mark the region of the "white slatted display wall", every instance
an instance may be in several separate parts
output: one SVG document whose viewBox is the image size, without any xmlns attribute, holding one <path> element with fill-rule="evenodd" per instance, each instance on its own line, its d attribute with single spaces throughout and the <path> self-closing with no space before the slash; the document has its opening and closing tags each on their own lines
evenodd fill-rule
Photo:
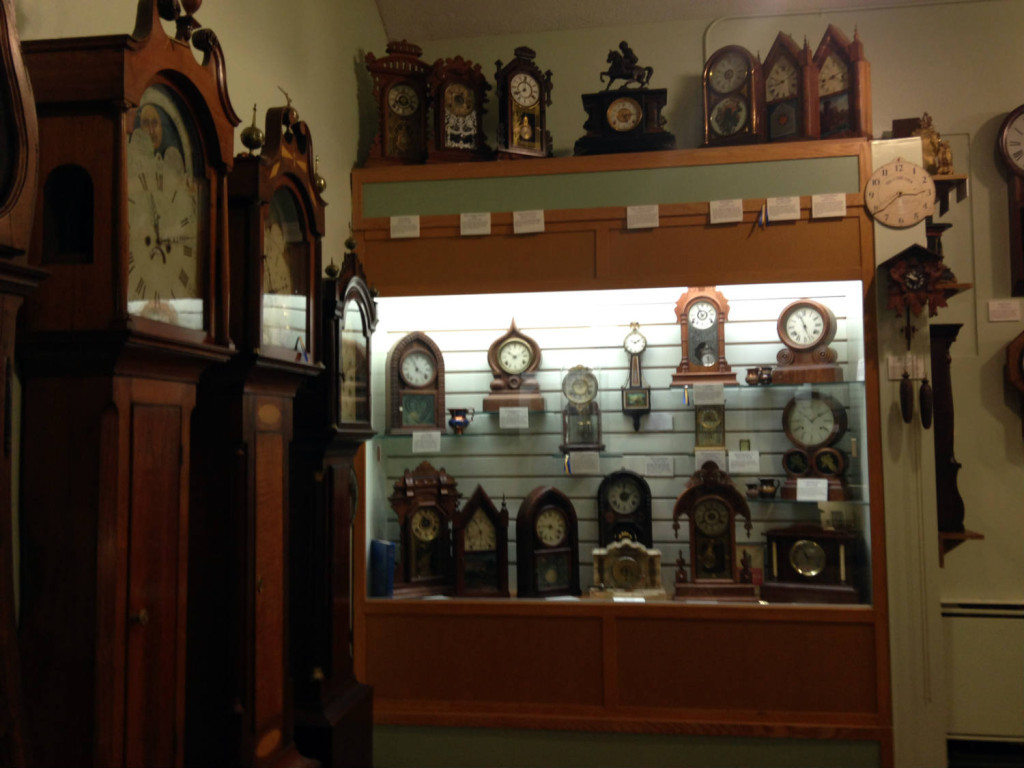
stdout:
<svg viewBox="0 0 1024 768">
<path fill-rule="evenodd" d="M 689 562 L 685 519 L 676 538 L 672 528 L 672 509 L 694 471 L 694 409 L 670 383 L 682 356 L 680 330 L 673 309 L 686 287 L 635 290 L 378 299 L 380 321 L 373 338 L 373 424 L 378 433 L 368 468 L 368 538 L 398 539 L 397 520 L 387 501 L 395 479 L 424 460 L 454 476 L 465 500 L 479 483 L 499 507 L 504 497 L 510 514 L 510 584 L 516 584 L 515 517 L 523 497 L 538 485 L 553 485 L 570 496 L 579 520 L 581 584 L 585 593 L 592 582 L 592 551 L 598 544 L 596 493 L 603 476 L 640 457 L 668 457 L 674 467 L 674 477 L 646 477 L 652 491 L 654 547 L 662 552 L 663 585 L 671 593 L 677 553 L 682 549 Z M 750 536 L 738 525 L 738 543 L 764 545 L 764 531 L 798 522 L 853 521 L 861 533 L 863 547 L 869 539 L 864 445 L 864 418 L 862 284 L 842 282 L 717 286 L 729 302 L 729 319 L 725 327 L 726 358 L 737 377 L 737 386 L 726 386 L 726 448 L 734 452 L 745 438 L 759 454 L 760 474 L 732 477 L 741 492 L 760 477 L 784 478 L 781 455 L 792 446 L 781 429 L 782 408 L 800 389 L 829 393 L 847 407 L 850 428 L 837 446 L 848 455 L 851 502 L 790 502 L 779 499 L 750 502 L 753 526 Z M 412 330 L 425 332 L 442 350 L 445 368 L 446 408 L 476 408 L 475 419 L 460 437 L 447 428 L 439 453 L 413 453 L 411 437 L 384 435 L 388 350 Z M 810 297 L 833 309 L 839 330 L 832 344 L 844 373 L 844 384 L 749 386 L 743 382 L 748 367 L 776 365 L 776 353 L 783 348 L 776 331 L 777 317 L 791 301 Z M 480 411 L 492 377 L 486 359 L 488 347 L 507 330 L 513 318 L 521 331 L 535 339 L 543 352 L 537 379 L 545 399 L 545 413 L 530 413 L 528 430 L 500 429 L 498 415 Z M 570 367 L 583 364 L 593 369 L 598 378 L 604 444 L 598 476 L 574 476 L 565 474 L 561 427 L 561 379 Z M 649 343 L 642 359 L 646 382 L 652 389 L 652 411 L 666 415 L 671 428 L 649 431 L 650 416 L 642 416 L 640 430 L 634 433 L 632 418 L 622 413 L 620 388 L 626 384 L 629 358 L 621 346 L 632 322 L 638 322 Z"/>
</svg>

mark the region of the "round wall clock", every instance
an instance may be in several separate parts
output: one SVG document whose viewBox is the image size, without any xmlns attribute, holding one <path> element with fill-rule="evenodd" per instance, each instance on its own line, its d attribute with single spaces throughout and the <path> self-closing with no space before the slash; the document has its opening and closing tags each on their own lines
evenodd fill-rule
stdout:
<svg viewBox="0 0 1024 768">
<path fill-rule="evenodd" d="M 444 430 L 444 366 L 443 357 L 437 345 L 423 332 L 412 332 L 397 342 L 389 353 L 387 365 L 388 371 L 387 391 L 388 407 L 387 431 L 391 434 L 407 434 L 417 430 Z"/>
<path fill-rule="evenodd" d="M 892 228 L 904 228 L 912 226 L 934 214 L 936 193 L 934 181 L 926 169 L 914 163 L 898 158 L 876 169 L 869 178 L 864 189 L 865 206 L 876 221 Z"/>
<path fill-rule="evenodd" d="M 712 54 L 705 65 L 703 79 L 705 126 L 704 146 L 760 142 L 765 140 L 761 117 L 764 91 L 760 61 L 742 46 L 730 45 L 722 48 Z"/>
<path fill-rule="evenodd" d="M 1018 175 L 1024 175 L 1024 105 L 1020 105 L 1009 113 L 1002 123 L 998 135 L 998 148 L 1003 159 L 1008 168 Z"/>
<path fill-rule="evenodd" d="M 597 494 L 599 546 L 606 546 L 616 541 L 627 539 L 638 542 L 648 547 L 653 546 L 652 520 L 652 495 L 649 485 L 641 475 L 628 470 L 619 470 L 608 475 L 602 480 Z"/>
<path fill-rule="evenodd" d="M 580 594 L 577 516 L 571 501 L 563 492 L 553 487 L 539 486 L 524 498 L 516 517 L 517 565 L 518 597 L 539 597 Z"/>
</svg>

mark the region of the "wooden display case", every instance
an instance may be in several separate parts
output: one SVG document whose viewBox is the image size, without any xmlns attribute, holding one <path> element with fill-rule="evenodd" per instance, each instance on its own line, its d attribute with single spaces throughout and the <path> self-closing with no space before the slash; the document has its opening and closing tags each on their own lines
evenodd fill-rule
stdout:
<svg viewBox="0 0 1024 768">
<path fill-rule="evenodd" d="M 858 503 L 870 565 L 865 574 L 866 601 L 857 605 L 741 605 L 653 602 L 641 605 L 591 601 L 491 600 L 428 601 L 366 599 L 366 549 L 356 547 L 355 648 L 357 677 L 374 686 L 376 722 L 383 724 L 533 728 L 760 737 L 853 739 L 878 742 L 882 765 L 892 765 L 892 736 L 877 364 L 875 345 L 873 229 L 860 190 L 870 171 L 869 144 L 859 138 L 776 145 L 547 159 L 529 163 L 356 170 L 353 175 L 353 227 L 383 303 L 395 297 L 448 295 L 457 309 L 460 294 L 493 294 L 821 281 L 855 281 L 860 301 L 849 322 L 863 330 L 863 374 L 841 385 L 858 396 L 863 428 L 857 434 L 864 475 Z M 800 195 L 801 218 L 784 226 L 757 227 L 757 215 L 766 196 Z M 744 222 L 734 225 L 709 225 L 709 200 L 743 198 Z M 811 194 L 845 192 L 846 215 L 812 220 Z M 460 237 L 459 212 L 491 210 L 491 235 L 483 238 Z M 656 229 L 627 230 L 626 205 L 659 204 L 660 224 Z M 545 232 L 526 236 L 513 234 L 513 210 L 544 210 Z M 390 215 L 420 215 L 419 239 L 390 239 Z M 423 666 L 415 658 L 423 642 L 461 649 L 447 662 Z M 440 459 L 467 451 L 464 437 L 442 439 Z M 765 388 L 762 394 L 789 398 L 794 387 Z M 356 521 L 355 541 L 367 540 L 367 520 Z M 501 329 L 469 325 L 491 340 Z M 681 491 L 687 479 L 677 469 L 674 481 Z M 601 386 L 617 396 L 617 386 L 603 380 Z M 622 331 L 609 332 L 615 347 Z"/>
</svg>

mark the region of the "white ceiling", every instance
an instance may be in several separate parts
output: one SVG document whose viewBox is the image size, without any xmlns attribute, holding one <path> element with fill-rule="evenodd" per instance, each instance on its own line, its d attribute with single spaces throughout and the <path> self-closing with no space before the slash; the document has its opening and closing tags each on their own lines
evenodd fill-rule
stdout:
<svg viewBox="0 0 1024 768">
<path fill-rule="evenodd" d="M 420 43 L 431 40 L 468 38 L 472 37 L 654 23 L 683 19 L 712 19 L 724 17 L 774 16 L 789 13 L 814 13 L 824 10 L 854 10 L 901 5 L 935 4 L 935 0 L 881 0 L 877 2 L 858 0 L 462 0 L 376 0 L 388 39 Z"/>
</svg>

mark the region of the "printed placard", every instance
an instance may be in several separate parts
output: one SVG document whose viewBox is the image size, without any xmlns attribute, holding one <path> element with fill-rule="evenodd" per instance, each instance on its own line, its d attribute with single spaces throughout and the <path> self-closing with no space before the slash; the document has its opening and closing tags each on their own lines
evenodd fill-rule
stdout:
<svg viewBox="0 0 1024 768">
<path fill-rule="evenodd" d="M 524 406 L 516 406 L 514 407 L 503 407 L 499 408 L 499 428 L 504 429 L 524 429 L 528 428 L 528 408 Z"/>
<path fill-rule="evenodd" d="M 820 478 L 797 478 L 796 501 L 828 501 L 828 480 Z"/>
<path fill-rule="evenodd" d="M 566 466 L 567 474 L 576 475 L 600 475 L 600 454 L 596 451 L 572 451 L 567 454 L 566 461 Z"/>
<path fill-rule="evenodd" d="M 812 205 L 812 218 L 842 217 L 846 215 L 846 193 L 825 193 L 821 194 L 813 195 L 811 199 Z"/>
<path fill-rule="evenodd" d="M 710 224 L 737 223 L 742 222 L 743 218 L 743 199 L 729 199 L 727 200 L 718 200 L 710 202 Z"/>
<path fill-rule="evenodd" d="M 513 232 L 517 235 L 521 234 L 540 233 L 545 232 L 545 223 L 544 210 L 529 210 L 525 211 L 513 211 Z"/>
<path fill-rule="evenodd" d="M 656 204 L 652 205 L 643 205 L 627 206 L 626 210 L 627 216 L 627 229 L 633 229 L 656 228 L 660 226 L 659 206 Z"/>
<path fill-rule="evenodd" d="M 720 405 L 725 403 L 724 391 L 724 384 L 720 382 L 716 383 L 695 383 L 692 387 L 692 401 L 694 405 Z"/>
<path fill-rule="evenodd" d="M 486 236 L 491 234 L 491 216 L 490 212 L 480 212 L 476 213 L 460 213 L 460 236 Z"/>
<path fill-rule="evenodd" d="M 729 473 L 735 475 L 755 475 L 760 473 L 760 466 L 759 451 L 753 450 L 735 450 L 728 453 L 729 465 Z"/>
<path fill-rule="evenodd" d="M 779 221 L 800 220 L 800 196 L 787 196 L 785 197 L 771 197 L 766 199 L 766 211 L 769 222 Z"/>
<path fill-rule="evenodd" d="M 439 453 L 441 445 L 441 435 L 440 431 L 425 430 L 412 432 L 412 453 Z"/>
<path fill-rule="evenodd" d="M 417 215 L 390 216 L 390 236 L 392 239 L 413 238 L 418 238 L 420 235 L 420 217 Z"/>
</svg>

